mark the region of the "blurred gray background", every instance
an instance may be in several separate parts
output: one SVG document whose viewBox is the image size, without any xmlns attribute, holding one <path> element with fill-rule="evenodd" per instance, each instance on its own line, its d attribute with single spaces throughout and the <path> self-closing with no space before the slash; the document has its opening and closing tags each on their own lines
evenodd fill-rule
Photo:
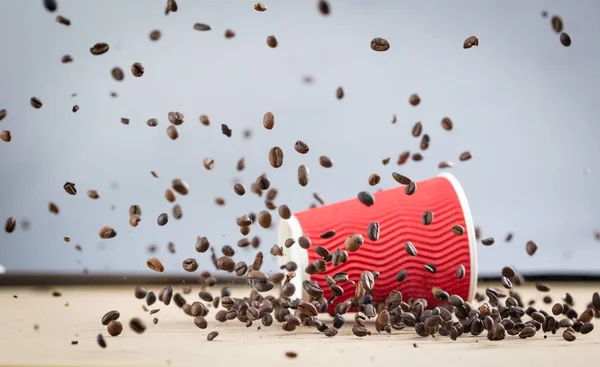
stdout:
<svg viewBox="0 0 600 367">
<path fill-rule="evenodd" d="M 600 3 L 596 1 L 402 1 L 330 0 L 331 14 L 323 17 L 317 10 L 316 1 L 267 1 L 268 10 L 262 14 L 253 10 L 254 1 L 179 1 L 179 12 L 164 16 L 165 0 L 59 0 L 58 12 L 48 13 L 40 0 L 0 1 L 0 6 L 0 109 L 8 110 L 0 129 L 12 131 L 13 141 L 0 144 L 0 222 L 13 215 L 19 223 L 14 233 L 0 232 L 0 262 L 8 273 L 82 273 L 155 274 L 145 266 L 149 246 L 155 244 L 169 274 L 184 274 L 180 261 L 187 257 L 198 257 L 202 269 L 213 270 L 209 253 L 199 254 L 193 249 L 197 236 L 207 236 L 215 246 L 234 245 L 242 237 L 235 222 L 237 215 L 264 210 L 263 200 L 250 192 L 239 198 L 231 189 L 236 178 L 248 188 L 257 176 L 265 171 L 279 192 L 275 204 L 288 204 L 294 212 L 307 209 L 318 191 L 329 203 L 355 196 L 358 191 L 371 189 L 366 180 L 371 173 L 382 174 L 381 189 L 395 186 L 390 173 L 396 170 L 418 181 L 436 175 L 440 160 L 452 160 L 457 164 L 451 169 L 466 189 L 475 220 L 485 236 L 497 238 L 493 247 L 478 246 L 481 275 L 495 275 L 507 263 L 526 273 L 599 273 L 600 242 L 593 237 L 600 228 L 599 160 L 598 45 Z M 158 228 L 156 216 L 173 208 L 163 194 L 173 178 L 182 178 L 190 184 L 190 195 L 178 198 L 184 217 Z M 418 152 L 420 139 L 410 136 L 414 122 L 421 121 L 432 142 L 422 161 L 395 165 L 401 151 Z M 250 236 L 260 236 L 267 270 L 278 268 L 268 250 L 276 242 L 276 230 L 264 230 L 255 225 Z M 177 141 L 167 138 L 168 111 L 181 111 L 186 118 Z M 550 24 L 550 15 L 560 15 L 573 42 L 570 48 L 563 47 Z M 266 154 L 275 145 L 282 146 L 285 156 L 282 168 L 271 169 Z M 131 204 L 139 204 L 145 216 L 137 229 L 128 225 L 128 209 Z M 307 187 L 298 186 L 295 169 L 302 163 L 310 167 L 311 181 Z M 373 37 L 388 38 L 392 48 L 386 53 L 374 53 L 369 46 Z M 262 128 L 262 117 L 267 110 L 275 113 L 276 125 L 272 132 Z M 101 241 L 97 231 L 105 225 L 114 226 L 119 236 Z M 306 140 L 312 150 L 304 157 L 292 149 L 296 139 Z M 93 57 L 88 50 L 97 42 L 109 43 L 110 52 Z M 142 78 L 134 78 L 129 70 L 133 62 L 141 62 L 147 70 Z M 328 170 L 317 165 L 320 154 L 332 157 L 335 166 Z M 127 73 L 122 83 L 112 79 L 110 70 L 117 65 Z M 540 248 L 533 258 L 526 255 L 525 242 L 535 240 Z M 464 51 L 462 41 L 475 34 L 481 45 Z M 239 249 L 236 260 L 251 260 L 257 249 Z M 77 184 L 78 196 L 67 195 L 62 187 L 66 180 Z M 443 131 L 439 121 L 447 115 L 455 122 L 453 131 Z M 204 157 L 214 157 L 215 169 L 209 172 L 201 165 Z M 409 105 L 408 96 L 417 92 L 423 102 L 416 108 Z M 458 163 L 458 155 L 467 149 L 473 153 L 472 161 Z M 276 35 L 280 45 L 274 50 L 265 44 L 268 35 Z M 192 29 L 195 22 L 210 24 L 212 31 L 199 32 Z M 88 189 L 97 189 L 102 197 L 95 201 L 85 196 Z M 37 111 L 28 102 L 35 95 L 45 104 Z M 54 21 L 59 14 L 73 21 L 69 28 Z M 220 133 L 221 122 L 234 130 L 230 139 Z M 153 28 L 163 32 L 158 43 L 148 39 Z M 60 205 L 60 215 L 48 213 L 49 201 Z M 236 161 L 246 158 L 246 170 L 237 173 Z M 211 126 L 200 125 L 200 114 L 210 115 Z M 227 27 L 238 33 L 232 40 L 223 37 Z M 153 129 L 145 124 L 150 117 L 161 122 Z M 341 85 L 346 95 L 337 101 L 335 91 Z M 227 200 L 224 207 L 214 205 L 217 195 Z M 61 64 L 64 54 L 72 55 L 74 63 Z M 166 250 L 169 240 L 177 246 L 175 255 Z M 306 74 L 315 78 L 312 85 L 301 81 Z M 503 241 L 509 231 L 515 234 L 512 243 Z M 243 139 L 244 129 L 252 129 L 252 138 Z M 129 126 L 119 123 L 122 116 L 132 120 Z M 382 166 L 381 159 L 391 157 L 390 165 Z M 81 107 L 77 113 L 70 112 L 74 103 Z"/>
</svg>

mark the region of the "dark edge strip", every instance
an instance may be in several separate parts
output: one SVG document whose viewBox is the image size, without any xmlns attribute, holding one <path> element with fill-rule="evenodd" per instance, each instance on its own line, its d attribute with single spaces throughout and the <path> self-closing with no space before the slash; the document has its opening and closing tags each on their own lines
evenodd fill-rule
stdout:
<svg viewBox="0 0 600 367">
<path fill-rule="evenodd" d="M 128 275 L 78 275 L 56 274 L 10 274 L 10 275 L 0 275 L 0 287 L 15 286 L 75 286 L 92 285 L 96 286 L 117 285 L 148 285 L 157 284 L 162 285 L 169 284 L 173 285 L 180 284 L 186 284 L 193 285 L 198 284 L 199 276 L 179 276 L 175 275 L 167 276 L 150 276 Z M 233 276 L 215 276 L 218 284 L 229 284 L 236 285 L 245 283 L 245 279 Z"/>
</svg>

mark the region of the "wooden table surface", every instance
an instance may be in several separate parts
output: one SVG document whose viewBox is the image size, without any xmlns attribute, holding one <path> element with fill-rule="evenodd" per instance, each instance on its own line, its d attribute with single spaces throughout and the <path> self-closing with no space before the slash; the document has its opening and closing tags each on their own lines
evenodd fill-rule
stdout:
<svg viewBox="0 0 600 367">
<path fill-rule="evenodd" d="M 351 333 L 352 315 L 346 315 L 347 323 L 336 337 L 328 338 L 313 328 L 300 327 L 293 333 L 284 332 L 277 324 L 257 330 L 257 323 L 249 329 L 237 321 L 221 324 L 214 320 L 214 310 L 206 317 L 210 324 L 206 330 L 197 329 L 190 318 L 172 303 L 168 307 L 158 302 L 153 306 L 162 310 L 152 317 L 141 309 L 142 301 L 134 299 L 132 286 L 119 287 L 63 287 L 57 288 L 5 287 L 0 289 L 0 365 L 57 366 L 163 366 L 167 365 L 178 366 L 303 366 L 320 361 L 327 365 L 360 366 L 376 364 L 383 366 L 410 365 L 447 365 L 471 363 L 484 364 L 488 367 L 499 366 L 587 366 L 596 365 L 600 359 L 600 329 L 585 335 L 577 334 L 577 340 L 571 343 L 564 341 L 560 332 L 545 339 L 540 331 L 534 338 L 525 340 L 510 335 L 503 341 L 491 342 L 486 339 L 485 333 L 478 336 L 463 336 L 452 342 L 448 337 L 424 338 L 417 336 L 413 329 L 396 331 L 391 334 L 377 334 L 371 324 L 372 336 L 359 339 Z M 543 295 L 549 295 L 558 302 L 568 290 L 574 297 L 576 311 L 581 312 L 591 300 L 593 292 L 600 291 L 600 283 L 582 284 L 552 284 L 552 292 L 545 294 L 536 291 L 531 284 L 519 288 L 524 300 L 536 299 L 536 305 L 541 308 Z M 105 312 L 115 309 L 120 311 L 124 330 L 119 337 L 109 337 L 100 321 Z M 149 328 L 142 334 L 136 334 L 127 326 L 132 317 L 141 317 Z M 102 332 L 108 345 L 106 349 L 99 348 L 95 338 Z M 210 343 L 205 336 L 215 329 L 220 335 Z M 200 288 L 196 287 L 186 298 L 195 301 Z M 234 289 L 233 296 L 246 295 L 247 289 Z M 285 356 L 286 351 L 295 351 L 298 356 L 294 360 Z M 59 290 L 63 296 L 53 297 L 52 290 Z M 499 284 L 480 284 L 481 289 Z M 155 326 L 151 320 L 155 316 L 160 319 Z M 157 294 L 161 287 L 150 286 Z M 552 305 L 544 305 L 544 309 L 549 310 Z M 79 344 L 70 345 L 75 339 Z"/>
</svg>

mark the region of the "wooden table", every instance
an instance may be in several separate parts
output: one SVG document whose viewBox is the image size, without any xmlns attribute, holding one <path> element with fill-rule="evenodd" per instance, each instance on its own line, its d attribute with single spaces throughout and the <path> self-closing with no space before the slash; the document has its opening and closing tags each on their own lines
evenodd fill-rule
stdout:
<svg viewBox="0 0 600 367">
<path fill-rule="evenodd" d="M 51 288 L 9 287 L 0 288 L 0 365 L 123 366 L 127 365 L 152 366 L 266 366 L 303 366 L 320 361 L 326 365 L 355 366 L 377 365 L 382 366 L 416 365 L 463 365 L 484 364 L 488 367 L 499 366 L 556 366 L 567 365 L 588 366 L 597 363 L 600 343 L 600 329 L 586 335 L 577 334 L 577 340 L 571 343 L 564 341 L 560 332 L 545 339 L 540 331 L 534 338 L 525 340 L 510 336 L 499 342 L 489 342 L 483 334 L 477 337 L 463 336 L 453 342 L 448 337 L 421 338 L 412 330 L 395 331 L 391 334 L 377 334 L 371 326 L 374 335 L 360 339 L 351 333 L 352 317 L 348 315 L 346 324 L 335 338 L 327 338 L 313 328 L 300 327 L 293 333 L 285 332 L 275 325 L 257 330 L 257 324 L 249 328 L 236 321 L 223 324 L 214 321 L 214 310 L 208 315 L 209 327 L 204 330 L 198 329 L 189 317 L 172 303 L 167 307 L 158 301 L 154 306 L 162 311 L 151 317 L 140 308 L 143 302 L 134 298 L 132 286 L 110 287 L 60 287 L 61 297 L 53 297 Z M 582 284 L 553 284 L 550 294 L 556 302 L 568 291 L 575 297 L 577 311 L 581 312 L 590 301 L 593 292 L 600 290 L 600 283 Z M 124 332 L 119 337 L 109 337 L 100 321 L 103 314 L 112 309 L 120 310 Z M 519 289 L 525 300 L 536 299 L 536 306 L 542 305 L 542 295 L 529 284 Z M 135 334 L 127 324 L 132 317 L 141 317 L 149 326 L 144 334 Z M 97 334 L 102 332 L 108 345 L 106 349 L 100 348 L 96 341 Z M 210 343 L 206 338 L 207 333 L 216 329 L 220 335 Z M 189 301 L 196 300 L 199 287 L 186 297 Z M 285 356 L 286 351 L 295 351 L 298 356 L 294 360 Z M 246 289 L 236 288 L 233 295 L 245 295 Z M 160 318 L 158 324 L 152 325 L 153 316 Z M 158 285 L 147 288 L 158 292 Z M 491 285 L 481 284 L 480 290 Z M 40 327 L 34 331 L 35 323 Z"/>
</svg>

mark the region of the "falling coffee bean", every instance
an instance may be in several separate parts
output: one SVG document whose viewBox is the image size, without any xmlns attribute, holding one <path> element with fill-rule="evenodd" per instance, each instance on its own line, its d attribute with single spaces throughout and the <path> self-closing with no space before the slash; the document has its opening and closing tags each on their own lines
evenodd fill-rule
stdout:
<svg viewBox="0 0 600 367">
<path fill-rule="evenodd" d="M 7 110 L 5 109 L 0 109 L 0 121 L 1 121 L 5 118 L 7 114 Z"/>
<path fill-rule="evenodd" d="M 76 195 L 77 193 L 77 191 L 75 187 L 75 184 L 70 182 L 66 182 L 63 186 L 63 189 L 70 195 Z"/>
<path fill-rule="evenodd" d="M 301 248 L 306 249 L 310 248 L 311 244 L 311 242 L 309 238 L 305 236 L 302 236 L 298 238 L 298 244 Z"/>
<path fill-rule="evenodd" d="M 407 185 L 405 187 L 405 194 L 409 196 L 414 194 L 416 191 L 416 183 L 413 181 L 412 181 Z"/>
<path fill-rule="evenodd" d="M 494 242 L 494 238 L 487 238 L 482 240 L 481 239 L 481 243 L 485 246 L 489 246 L 493 245 L 495 241 Z"/>
<path fill-rule="evenodd" d="M 153 258 L 149 258 L 146 263 L 147 267 L 152 270 L 158 272 L 164 272 L 164 266 L 160 260 L 158 258 L 152 257 Z"/>
<path fill-rule="evenodd" d="M 367 235 L 370 241 L 376 241 L 379 239 L 380 233 L 380 224 L 377 222 L 374 222 L 370 223 L 367 229 Z"/>
<path fill-rule="evenodd" d="M 456 225 L 452 227 L 452 231 L 455 235 L 460 236 L 462 236 L 463 235 L 465 230 L 463 229 L 465 228 L 460 225 Z"/>
<path fill-rule="evenodd" d="M 33 108 L 38 109 L 40 109 L 43 105 L 43 104 L 39 98 L 35 97 L 31 97 L 30 100 L 30 104 Z"/>
<path fill-rule="evenodd" d="M 329 15 L 330 13 L 330 6 L 327 0 L 319 0 L 318 2 L 318 6 L 319 12 L 323 15 Z"/>
<path fill-rule="evenodd" d="M 422 224 L 426 225 L 430 225 L 433 221 L 434 217 L 433 213 L 431 211 L 427 211 L 422 215 L 421 220 Z"/>
<path fill-rule="evenodd" d="M 217 331 L 212 331 L 214 332 L 210 332 L 207 336 L 207 340 L 210 341 L 214 340 L 219 334 Z"/>
<path fill-rule="evenodd" d="M 195 23 L 193 27 L 194 30 L 201 31 L 207 31 L 211 30 L 211 27 L 209 25 L 201 23 Z"/>
<path fill-rule="evenodd" d="M 441 124 L 444 130 L 449 131 L 453 129 L 453 124 L 452 120 L 448 117 L 444 117 L 441 121 Z"/>
<path fill-rule="evenodd" d="M 98 233 L 101 239 L 111 239 L 115 237 L 116 237 L 117 233 L 114 229 L 109 226 L 103 226 Z"/>
<path fill-rule="evenodd" d="M 328 239 L 334 237 L 336 235 L 336 231 L 332 230 L 324 232 L 320 236 L 320 238 L 324 239 Z"/>
<path fill-rule="evenodd" d="M 188 272 L 194 272 L 198 269 L 199 265 L 197 261 L 196 260 L 192 258 L 184 259 L 182 265 L 184 270 Z"/>
<path fill-rule="evenodd" d="M 529 256 L 533 256 L 536 252 L 538 247 L 536 243 L 532 241 L 528 241 L 526 244 L 526 251 Z"/>
<path fill-rule="evenodd" d="M 331 168 L 333 165 L 333 161 L 329 158 L 326 156 L 320 156 L 319 159 L 319 164 L 324 168 Z"/>
<path fill-rule="evenodd" d="M 271 184 L 270 181 L 266 175 L 267 174 L 262 174 L 257 178 L 255 182 L 259 189 L 263 191 L 267 190 L 269 189 Z"/>
<path fill-rule="evenodd" d="M 94 55 L 101 55 L 106 53 L 109 49 L 109 45 L 106 43 L 97 43 L 90 48 L 90 52 Z"/>
<path fill-rule="evenodd" d="M 348 236 L 344 243 L 345 249 L 349 252 L 355 252 L 359 250 L 362 246 L 364 243 L 364 238 L 362 235 L 358 234 L 353 234 L 349 236 Z"/>
<path fill-rule="evenodd" d="M 561 18 L 558 16 L 556 15 L 551 17 L 551 23 L 553 30 L 557 33 L 561 33 L 563 30 L 563 22 Z"/>
<path fill-rule="evenodd" d="M 370 43 L 370 46 L 373 51 L 380 52 L 384 52 L 389 50 L 390 46 L 389 42 L 385 39 L 377 37 L 377 38 L 372 39 Z"/>
<path fill-rule="evenodd" d="M 409 256 L 417 256 L 417 250 L 414 245 L 410 242 L 406 242 L 404 245 L 404 248 L 406 252 Z"/>
<path fill-rule="evenodd" d="M 233 188 L 235 193 L 239 196 L 243 196 L 246 192 L 246 191 L 243 185 L 239 183 L 236 183 Z"/>
<path fill-rule="evenodd" d="M 408 271 L 405 269 L 397 273 L 396 278 L 395 276 L 396 281 L 400 282 L 404 281 L 407 277 L 408 275 Z"/>
<path fill-rule="evenodd" d="M 236 33 L 231 29 L 226 29 L 225 33 L 224 34 L 225 38 L 229 39 L 235 37 Z"/>
<path fill-rule="evenodd" d="M 122 69 L 118 67 L 114 67 L 111 71 L 111 74 L 113 78 L 117 81 L 122 81 L 124 78 L 124 74 Z"/>
<path fill-rule="evenodd" d="M 412 129 L 412 134 L 414 137 L 418 137 L 421 135 L 422 131 L 422 126 L 421 122 L 416 122 Z"/>
<path fill-rule="evenodd" d="M 548 292 L 550 291 L 550 287 L 549 285 L 544 283 L 539 283 L 539 282 L 535 284 L 536 289 L 541 292 Z"/>
<path fill-rule="evenodd" d="M 129 325 L 132 330 L 137 333 L 140 334 L 144 332 L 146 328 L 146 326 L 141 319 L 137 318 L 133 318 L 132 320 L 131 318 Z"/>
<path fill-rule="evenodd" d="M 102 348 L 106 348 L 107 346 L 106 342 L 103 337 L 102 334 L 98 334 L 97 337 L 97 341 L 98 345 Z"/>
<path fill-rule="evenodd" d="M 381 176 L 377 174 L 373 174 L 369 176 L 368 181 L 369 185 L 371 186 L 375 186 L 380 183 L 381 179 Z"/>
<path fill-rule="evenodd" d="M 466 161 L 471 159 L 472 157 L 471 153 L 467 151 L 464 152 L 459 155 L 459 160 L 462 162 Z"/>
<path fill-rule="evenodd" d="M 456 278 L 459 279 L 459 280 L 464 278 L 466 272 L 465 267 L 461 264 L 457 267 L 456 274 Z"/>
<path fill-rule="evenodd" d="M 47 11 L 51 12 L 55 12 L 57 9 L 58 5 L 56 0 L 44 0 L 43 3 Z"/>
<path fill-rule="evenodd" d="M 427 150 L 429 146 L 430 142 L 430 138 L 428 134 L 424 134 L 422 137 L 420 144 L 420 149 L 423 150 Z"/>
<path fill-rule="evenodd" d="M 303 187 L 307 186 L 309 182 L 309 168 L 304 165 L 300 165 L 298 168 L 297 177 L 298 183 Z"/>
<path fill-rule="evenodd" d="M 375 198 L 374 197 L 371 193 L 364 191 L 358 193 L 357 197 L 360 202 L 364 205 L 368 207 L 372 206 L 375 202 Z"/>
<path fill-rule="evenodd" d="M 560 39 L 560 43 L 565 47 L 570 47 L 572 42 L 570 36 L 566 33 L 562 32 L 564 33 L 561 33 L 559 39 Z"/>
<path fill-rule="evenodd" d="M 283 160 L 283 152 L 281 148 L 277 146 L 274 147 L 269 150 L 269 161 L 272 167 L 274 168 L 278 168 L 282 166 Z"/>
<path fill-rule="evenodd" d="M 267 37 L 267 45 L 271 48 L 276 48 L 278 45 L 278 41 L 275 36 L 272 35 Z"/>
<path fill-rule="evenodd" d="M 120 317 L 120 313 L 117 311 L 115 310 L 107 312 L 102 318 L 102 322 L 101 320 L 102 325 L 108 325 L 111 321 L 116 320 Z"/>
<path fill-rule="evenodd" d="M 424 265 L 425 270 L 426 270 L 430 273 L 435 274 L 437 270 L 435 265 L 431 263 L 428 263 Z"/>
<path fill-rule="evenodd" d="M 159 123 L 157 119 L 156 118 L 152 118 L 148 120 L 147 120 L 146 124 L 148 125 L 146 126 L 152 127 L 156 127 Z"/>
<path fill-rule="evenodd" d="M 111 336 L 115 337 L 121 334 L 123 329 L 122 323 L 116 320 L 112 320 L 108 323 L 107 327 L 107 331 Z"/>
<path fill-rule="evenodd" d="M 337 99 L 341 100 L 342 98 L 343 100 L 344 95 L 344 91 L 342 87 L 338 87 L 336 91 L 336 95 Z"/>
<path fill-rule="evenodd" d="M 167 224 L 168 222 L 168 215 L 167 213 L 163 213 L 159 215 L 157 219 L 157 223 L 159 226 L 163 226 Z"/>
<path fill-rule="evenodd" d="M 269 211 L 262 211 L 258 213 L 258 222 L 261 227 L 266 229 L 271 227 L 272 221 L 272 217 Z"/>
<path fill-rule="evenodd" d="M 157 41 L 159 40 L 161 36 L 161 32 L 158 30 L 152 30 L 150 33 L 149 38 L 153 41 Z"/>
<path fill-rule="evenodd" d="M 180 179 L 173 179 L 171 183 L 171 186 L 174 191 L 181 195 L 187 195 L 189 192 L 189 185 L 184 180 Z"/>
<path fill-rule="evenodd" d="M 264 114 L 263 120 L 263 124 L 264 128 L 268 130 L 272 130 L 274 126 L 275 122 L 274 114 L 272 112 L 268 112 Z"/>
<path fill-rule="evenodd" d="M 265 4 L 258 2 L 254 4 L 254 10 L 258 11 L 259 12 L 263 12 L 267 10 L 267 6 Z"/>
<path fill-rule="evenodd" d="M 144 75 L 145 69 L 141 63 L 137 62 L 135 62 L 131 67 L 131 71 L 134 77 L 140 77 Z"/>
<path fill-rule="evenodd" d="M 147 289 L 143 287 L 139 286 L 134 289 L 134 294 L 135 298 L 139 299 L 143 299 L 146 297 L 147 293 Z"/>
<path fill-rule="evenodd" d="M 465 49 L 469 49 L 474 46 L 479 46 L 479 41 L 477 37 L 475 36 L 469 36 L 463 43 L 463 48 Z"/>
<path fill-rule="evenodd" d="M 16 227 L 16 221 L 13 217 L 9 217 L 5 222 L 5 228 L 4 226 L 5 232 L 10 233 L 14 232 L 14 231 Z"/>
<path fill-rule="evenodd" d="M 406 151 L 402 153 L 399 156 L 397 163 L 399 165 L 403 165 L 408 160 L 410 156 L 410 152 Z"/>
<path fill-rule="evenodd" d="M 407 177 L 396 172 L 393 172 L 392 175 L 393 179 L 397 182 L 402 185 L 407 185 L 411 183 L 412 181 L 411 179 Z"/>
<path fill-rule="evenodd" d="M 508 278 L 504 276 L 501 278 L 501 282 L 504 288 L 509 289 L 513 288 L 512 287 L 512 283 L 509 278 Z"/>
<path fill-rule="evenodd" d="M 299 140 L 295 142 L 294 148 L 297 152 L 301 154 L 305 154 L 309 152 L 309 145 L 302 141 Z"/>
</svg>

